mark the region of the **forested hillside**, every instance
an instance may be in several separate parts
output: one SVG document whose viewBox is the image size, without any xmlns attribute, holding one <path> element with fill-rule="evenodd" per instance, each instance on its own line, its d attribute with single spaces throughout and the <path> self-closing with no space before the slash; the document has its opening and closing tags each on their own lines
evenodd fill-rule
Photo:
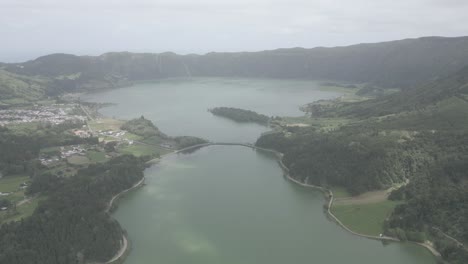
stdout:
<svg viewBox="0 0 468 264">
<path fill-rule="evenodd" d="M 142 136 L 143 138 L 156 137 L 167 138 L 167 135 L 166 135 L 159 130 L 151 121 L 146 119 L 142 116 L 139 118 L 133 119 L 125 122 L 121 127 L 121 129 L 128 131 L 136 135 Z"/>
<path fill-rule="evenodd" d="M 351 121 L 335 130 L 325 131 L 316 127 L 302 128 L 286 128 L 283 132 L 264 135 L 256 142 L 258 146 L 277 149 L 285 154 L 283 160 L 290 169 L 292 176 L 304 182 L 325 186 L 342 186 L 353 194 L 359 194 L 366 191 L 386 188 L 409 180 L 409 184 L 392 193 L 391 199 L 404 201 L 395 210 L 385 227 L 388 235 L 420 242 L 428 238 L 434 241 L 437 248 L 450 263 L 468 263 L 468 252 L 446 236 L 450 236 L 464 243 L 468 242 L 468 195 L 468 171 L 466 165 L 468 161 L 468 89 L 468 67 L 455 74 L 432 83 L 387 96 L 357 103 L 343 103 L 339 102 L 312 104 L 309 109 L 314 120 L 339 118 L 340 121 L 350 117 Z"/>
<path fill-rule="evenodd" d="M 345 47 L 304 49 L 305 48 L 282 49 L 258 52 L 222 53 L 209 53 L 205 55 L 179 55 L 172 53 L 151 54 L 147 53 L 107 53 L 100 56 L 77 56 L 65 54 L 55 54 L 42 57 L 24 63 L 14 64 L 7 64 L 3 67 L 6 71 L 20 75 L 47 77 L 51 83 L 48 87 L 49 94 L 116 87 L 127 85 L 133 81 L 175 77 L 211 76 L 270 78 L 305 78 L 365 83 L 370 83 L 384 87 L 406 88 L 419 85 L 452 73 L 468 63 L 468 37 L 451 38 L 429 37 L 427 38 L 411 39 L 372 44 L 362 44 Z"/>
<path fill-rule="evenodd" d="M 388 96 L 380 97 L 375 100 L 371 100 L 355 103 L 341 103 L 322 105 L 324 104 L 310 104 L 308 110 L 313 116 L 322 117 L 345 116 L 363 118 L 386 116 L 399 114 L 398 118 L 404 117 L 400 114 L 407 114 L 412 112 L 419 113 L 431 109 L 434 114 L 441 111 L 444 104 L 448 102 L 453 108 L 460 104 L 464 104 L 468 99 L 468 67 L 464 67 L 453 74 L 444 77 L 432 82 L 411 89 L 407 89 L 399 93 L 395 93 Z M 462 106 L 460 110 L 465 109 Z"/>
<path fill-rule="evenodd" d="M 32 76 L 19 75 L 9 72 L 2 70 L 0 66 L 0 109 L 6 105 L 8 105 L 11 103 L 20 104 L 24 104 L 29 103 L 43 97 L 46 93 L 47 86 L 49 82 L 48 78 L 30 77 Z"/>
<path fill-rule="evenodd" d="M 104 262 L 112 258 L 119 249 L 123 231 L 118 223 L 109 216 L 105 211 L 112 196 L 132 186 L 142 178 L 144 166 L 143 160 L 130 156 L 121 156 L 102 164 L 91 165 L 87 168 L 80 170 L 76 176 L 67 178 L 59 178 L 49 175 L 44 175 L 34 178 L 28 193 L 33 194 L 39 191 L 47 194 L 47 199 L 40 204 L 31 217 L 19 221 L 5 224 L 0 227 L 0 263 L 32 264 L 37 263 L 59 264 L 68 263 L 87 263 L 95 261 Z M 38 181 L 45 183 L 41 185 Z"/>
</svg>

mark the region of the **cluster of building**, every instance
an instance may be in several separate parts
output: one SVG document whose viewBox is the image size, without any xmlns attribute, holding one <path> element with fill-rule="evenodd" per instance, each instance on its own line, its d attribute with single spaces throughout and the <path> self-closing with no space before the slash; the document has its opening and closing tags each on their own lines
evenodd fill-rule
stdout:
<svg viewBox="0 0 468 264">
<path fill-rule="evenodd" d="M 78 155 L 86 155 L 86 149 L 83 147 L 79 145 L 74 145 L 76 146 L 70 146 L 66 148 L 67 147 L 61 147 L 61 158 L 65 159 L 71 156 Z"/>
<path fill-rule="evenodd" d="M 108 130 L 102 131 L 104 130 L 99 130 L 98 133 L 100 136 L 106 136 L 117 137 L 121 137 L 125 135 L 126 133 L 126 131 L 116 131 Z"/>
<path fill-rule="evenodd" d="M 75 129 L 71 132 L 76 136 L 77 136 L 81 138 L 87 138 L 92 137 L 92 133 L 88 130 L 79 129 Z"/>
<path fill-rule="evenodd" d="M 125 136 L 127 132 L 125 131 L 120 131 L 104 130 L 100 130 L 96 132 L 99 134 L 97 135 L 104 137 L 106 136 L 114 138 L 121 142 L 131 145 L 135 142 L 134 141 L 123 137 L 124 136 Z"/>
<path fill-rule="evenodd" d="M 74 146 L 60 147 L 60 152 L 59 156 L 55 155 L 50 156 L 48 155 L 42 155 L 39 159 L 42 165 L 50 167 L 52 166 L 52 167 L 57 164 L 62 160 L 75 155 L 79 155 L 83 156 L 86 155 L 87 150 L 82 146 L 78 145 L 72 145 Z"/>
<path fill-rule="evenodd" d="M 56 156 L 54 157 L 47 158 L 43 157 L 39 158 L 39 162 L 40 161 L 42 165 L 46 166 L 50 166 L 54 164 L 59 162 L 60 160 L 60 158 Z"/>
<path fill-rule="evenodd" d="M 70 114 L 76 105 L 65 105 L 55 104 L 57 105 L 43 106 L 35 106 L 30 109 L 14 109 L 0 110 L 0 126 L 15 123 L 43 122 L 54 124 L 58 124 L 62 123 L 66 121 L 86 121 L 86 116 Z"/>
</svg>

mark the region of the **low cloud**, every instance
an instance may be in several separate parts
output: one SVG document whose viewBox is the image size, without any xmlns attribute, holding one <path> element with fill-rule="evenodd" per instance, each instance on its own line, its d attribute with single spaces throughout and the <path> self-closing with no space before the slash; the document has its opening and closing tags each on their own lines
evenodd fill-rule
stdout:
<svg viewBox="0 0 468 264">
<path fill-rule="evenodd" d="M 26 59 L 25 56 L 31 56 L 54 52 L 63 52 L 83 54 L 96 54 L 108 51 L 117 51 L 121 50 L 159 52 L 170 50 L 181 53 L 195 52 L 257 50 L 298 46 L 308 47 L 345 45 L 363 42 L 374 42 L 397 39 L 432 35 L 449 36 L 458 36 L 467 34 L 468 16 L 468 1 L 448 0 L 409 0 L 405 1 L 375 0 L 332 1 L 318 0 L 205 0 L 198 1 L 186 0 L 85 0 L 77 1 L 55 0 L 0 0 L 0 17 L 2 41 L 0 60 Z"/>
</svg>

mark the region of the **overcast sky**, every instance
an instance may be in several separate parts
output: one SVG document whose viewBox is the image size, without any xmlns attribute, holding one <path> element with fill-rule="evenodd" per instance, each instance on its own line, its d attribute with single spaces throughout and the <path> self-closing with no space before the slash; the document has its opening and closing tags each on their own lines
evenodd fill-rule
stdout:
<svg viewBox="0 0 468 264">
<path fill-rule="evenodd" d="M 0 61 L 20 61 L 34 58 L 41 55 L 59 52 L 95 55 L 110 51 L 158 52 L 169 51 L 180 53 L 203 53 L 211 51 L 251 51 L 289 47 L 339 46 L 365 42 L 375 42 L 424 36 L 457 36 L 468 35 L 468 0 L 249 0 L 32 0 L 0 0 Z"/>
</svg>

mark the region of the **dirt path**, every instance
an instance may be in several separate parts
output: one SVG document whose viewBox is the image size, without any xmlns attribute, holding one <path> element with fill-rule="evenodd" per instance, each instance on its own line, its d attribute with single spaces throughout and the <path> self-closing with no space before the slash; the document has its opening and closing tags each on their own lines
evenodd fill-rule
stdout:
<svg viewBox="0 0 468 264">
<path fill-rule="evenodd" d="M 120 249 L 117 253 L 112 259 L 105 263 L 108 264 L 112 263 L 118 260 L 124 255 L 127 250 L 128 246 L 128 242 L 126 236 L 124 235 L 122 240 L 122 244 Z"/>
<path fill-rule="evenodd" d="M 468 245 L 465 245 L 461 242 L 455 238 L 445 233 L 440 229 L 436 227 L 433 227 L 431 228 L 437 231 L 443 235 L 443 236 L 457 244 L 457 246 L 465 248 L 463 249 L 468 252 Z"/>
<path fill-rule="evenodd" d="M 113 204 L 115 200 L 119 198 L 122 195 L 138 187 L 144 183 L 145 179 L 145 177 L 142 178 L 142 179 L 133 186 L 128 189 L 124 190 L 121 192 L 113 196 L 109 203 L 108 204 L 107 209 L 106 207 L 106 212 L 109 212 L 112 207 Z"/>
<path fill-rule="evenodd" d="M 273 153 L 277 156 L 278 162 L 285 174 L 285 177 L 292 182 L 301 186 L 311 188 L 317 189 L 323 192 L 325 196 L 329 199 L 327 206 L 327 215 L 333 219 L 336 223 L 344 229 L 352 234 L 362 237 L 375 240 L 401 242 L 399 239 L 391 237 L 383 236 L 372 236 L 358 233 L 353 231 L 343 224 L 331 211 L 334 201 L 333 192 L 329 189 L 320 186 L 312 185 L 305 183 L 299 181 L 291 177 L 289 173 L 289 169 L 286 167 L 282 161 L 283 153 L 273 150 L 269 149 L 259 148 L 254 146 L 251 148 L 259 149 Z M 423 243 L 411 242 L 412 243 L 419 245 L 425 248 L 431 252 L 435 257 L 441 257 L 440 253 L 433 247 L 432 243 L 428 242 Z M 375 199 L 382 199 L 383 194 L 381 193 L 370 195 Z M 361 200 L 367 201 L 371 198 L 361 199 Z M 385 190 L 384 193 L 388 193 L 388 190 Z"/>
<path fill-rule="evenodd" d="M 105 211 L 107 213 L 109 213 L 112 207 L 114 202 L 121 196 L 126 193 L 141 186 L 144 182 L 145 181 L 145 177 L 144 176 L 141 180 L 134 185 L 128 189 L 124 190 L 121 192 L 113 196 L 108 205 Z M 121 258 L 128 250 L 128 242 L 127 237 L 123 234 L 122 239 L 121 247 L 111 260 L 110 260 L 104 263 L 107 264 L 113 263 Z"/>
<path fill-rule="evenodd" d="M 161 156 L 161 158 L 168 155 L 174 154 L 188 150 L 207 146 L 220 145 L 227 145 L 242 146 L 254 149 L 255 150 L 260 150 L 272 153 L 277 157 L 278 162 L 284 173 L 285 178 L 294 183 L 304 187 L 313 188 L 322 191 L 328 200 L 327 209 L 326 213 L 331 219 L 344 229 L 352 234 L 365 238 L 376 240 L 385 241 L 401 242 L 399 239 L 386 236 L 374 236 L 362 234 L 353 231 L 343 224 L 331 211 L 331 209 L 335 200 L 332 191 L 323 187 L 309 184 L 301 182 L 291 177 L 289 173 L 289 170 L 282 160 L 284 154 L 275 150 L 258 147 L 252 144 L 236 143 L 206 143 L 204 144 L 196 145 L 172 152 Z M 386 200 L 390 190 L 385 190 L 381 191 L 370 192 L 359 197 L 351 198 L 341 198 L 341 202 L 353 202 L 353 204 L 374 202 Z M 434 256 L 439 257 L 442 255 L 434 248 L 430 242 L 421 243 L 411 242 L 412 243 L 422 246 L 431 252 Z M 158 161 L 159 159 L 153 160 L 147 163 L 153 163 Z"/>
<path fill-rule="evenodd" d="M 31 201 L 33 198 L 28 198 L 24 199 L 20 201 L 16 204 L 16 206 L 20 206 Z"/>
</svg>

